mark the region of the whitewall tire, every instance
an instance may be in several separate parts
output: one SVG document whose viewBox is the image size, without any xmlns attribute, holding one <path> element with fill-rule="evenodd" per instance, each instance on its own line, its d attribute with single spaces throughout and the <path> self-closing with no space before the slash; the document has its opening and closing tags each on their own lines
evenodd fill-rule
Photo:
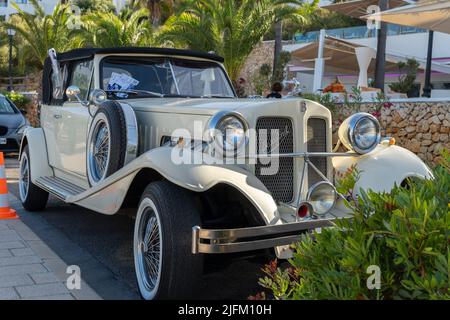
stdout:
<svg viewBox="0 0 450 320">
<path fill-rule="evenodd" d="M 201 282 L 203 267 L 203 255 L 193 255 L 191 252 L 192 226 L 201 224 L 200 216 L 193 195 L 189 192 L 167 181 L 158 181 L 149 184 L 142 195 L 138 209 L 135 223 L 133 247 L 135 267 L 138 287 L 141 295 L 145 300 L 164 299 L 193 299 L 196 294 L 196 289 Z"/>
</svg>

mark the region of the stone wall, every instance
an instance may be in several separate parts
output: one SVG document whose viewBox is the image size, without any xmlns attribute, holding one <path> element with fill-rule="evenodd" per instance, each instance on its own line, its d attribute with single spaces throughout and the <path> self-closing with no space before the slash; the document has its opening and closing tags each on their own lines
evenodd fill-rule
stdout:
<svg viewBox="0 0 450 320">
<path fill-rule="evenodd" d="M 28 97 L 30 99 L 30 103 L 27 104 L 26 109 L 26 115 L 25 115 L 27 119 L 33 127 L 39 127 L 40 125 L 39 113 L 40 111 L 40 101 L 39 97 L 37 93 L 24 93 L 24 95 Z"/>
<path fill-rule="evenodd" d="M 346 117 L 356 112 L 366 112 L 374 114 L 379 120 L 382 127 L 382 135 L 387 136 L 394 137 L 399 145 L 406 148 L 415 153 L 423 160 L 429 162 L 436 162 L 439 158 L 440 153 L 443 148 L 450 149 L 450 101 L 436 102 L 429 102 L 409 101 L 407 102 L 386 102 L 381 104 L 371 103 L 363 103 L 356 106 L 346 106 L 339 103 L 336 107 L 336 112 L 334 127 L 337 128 L 342 120 Z"/>
<path fill-rule="evenodd" d="M 246 93 L 250 95 L 255 94 L 255 91 L 252 84 L 253 79 L 258 73 L 260 67 L 264 64 L 268 64 L 272 67 L 273 63 L 274 53 L 274 41 L 265 41 L 260 43 L 255 47 L 250 55 L 247 59 L 240 73 L 240 77 L 244 78 L 246 81 Z"/>
<path fill-rule="evenodd" d="M 26 81 L 21 86 L 26 89 L 22 90 L 15 90 L 22 94 L 30 99 L 30 103 L 26 107 L 26 117 L 32 126 L 36 127 L 40 126 L 39 114 L 40 110 L 40 104 L 42 92 L 41 93 L 42 79 L 42 71 L 32 74 L 31 74 L 26 77 Z"/>
</svg>

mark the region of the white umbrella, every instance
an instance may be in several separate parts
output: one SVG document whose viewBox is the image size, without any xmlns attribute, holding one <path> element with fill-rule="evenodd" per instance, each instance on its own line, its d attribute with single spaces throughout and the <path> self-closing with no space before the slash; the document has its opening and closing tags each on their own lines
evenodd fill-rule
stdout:
<svg viewBox="0 0 450 320">
<path fill-rule="evenodd" d="M 321 8 L 340 13 L 344 15 L 356 18 L 360 18 L 360 17 L 368 12 L 367 10 L 370 6 L 379 4 L 379 0 L 349 0 L 351 1 L 340 2 L 329 4 L 330 5 L 321 6 Z M 409 0 L 389 0 L 389 7 L 392 8 L 398 7 L 409 3 Z"/>
<path fill-rule="evenodd" d="M 450 1 L 440 0 L 432 0 L 430 1 L 420 1 L 414 4 L 404 6 L 361 17 L 361 18 L 408 26 L 413 26 L 429 30 L 442 32 L 450 34 Z"/>
</svg>

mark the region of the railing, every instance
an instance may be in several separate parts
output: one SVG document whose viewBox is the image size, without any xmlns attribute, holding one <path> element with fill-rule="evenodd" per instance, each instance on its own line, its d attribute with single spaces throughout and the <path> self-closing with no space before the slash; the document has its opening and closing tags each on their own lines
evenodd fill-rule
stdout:
<svg viewBox="0 0 450 320">
<path fill-rule="evenodd" d="M 14 77 L 12 78 L 12 82 L 13 90 L 16 91 L 28 91 L 32 89 L 31 86 L 32 79 L 28 77 L 24 76 L 26 77 Z M 5 91 L 8 89 L 9 85 L 9 77 L 0 77 L 0 91 Z"/>
<path fill-rule="evenodd" d="M 366 25 L 360 26 L 344 28 L 332 29 L 326 30 L 326 35 L 342 39 L 370 38 L 376 36 L 376 30 L 372 29 L 368 29 Z M 403 26 L 392 24 L 388 24 L 388 28 L 387 33 L 388 36 L 397 35 L 428 32 L 427 30 L 419 28 L 413 27 Z M 296 34 L 294 37 L 294 43 L 305 43 L 318 41 L 320 31 L 314 31 L 303 34 Z"/>
</svg>

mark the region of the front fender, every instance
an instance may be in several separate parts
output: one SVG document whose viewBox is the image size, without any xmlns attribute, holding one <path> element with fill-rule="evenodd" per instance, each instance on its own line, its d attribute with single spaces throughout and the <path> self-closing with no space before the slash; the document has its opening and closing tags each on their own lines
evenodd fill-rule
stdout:
<svg viewBox="0 0 450 320">
<path fill-rule="evenodd" d="M 32 128 L 30 127 L 25 130 L 23 135 L 19 153 L 19 160 L 25 146 L 28 145 L 30 157 L 30 169 L 31 181 L 35 182 L 37 178 L 45 176 L 52 176 L 53 172 L 49 164 L 47 152 L 46 142 L 43 129 L 41 128 Z"/>
<path fill-rule="evenodd" d="M 333 165 L 336 171 L 344 172 L 354 164 L 361 173 L 360 179 L 356 182 L 355 189 L 355 193 L 358 194 L 360 189 L 366 190 L 370 189 L 377 192 L 388 192 L 393 188 L 395 184 L 400 185 L 406 179 L 410 177 L 415 177 L 425 179 L 429 179 L 433 178 L 432 172 L 424 162 L 412 152 L 404 148 L 397 146 L 387 146 L 379 144 L 375 150 L 365 155 L 354 157 L 337 157 L 333 158 Z"/>
<path fill-rule="evenodd" d="M 279 214 L 277 206 L 269 192 L 262 182 L 249 172 L 236 165 L 194 164 L 176 164 L 172 159 L 173 147 L 163 146 L 146 152 L 100 183 L 88 190 L 74 197 L 70 197 L 67 201 L 107 214 L 113 214 L 118 211 L 133 180 L 140 170 L 147 168 L 153 169 L 165 178 L 175 184 L 195 192 L 204 192 L 221 183 L 230 185 L 240 191 L 253 204 L 267 224 L 279 224 Z M 197 156 L 206 156 L 204 153 Z"/>
</svg>

